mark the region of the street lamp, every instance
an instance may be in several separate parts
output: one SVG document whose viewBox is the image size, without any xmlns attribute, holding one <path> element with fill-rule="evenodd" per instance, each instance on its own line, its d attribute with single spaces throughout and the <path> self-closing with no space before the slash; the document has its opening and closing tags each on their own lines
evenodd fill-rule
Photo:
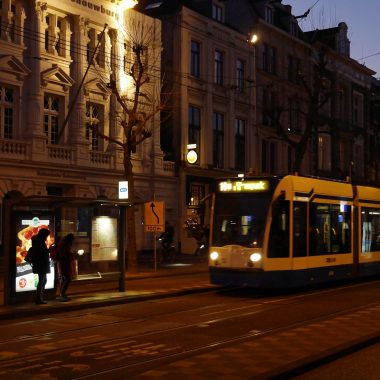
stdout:
<svg viewBox="0 0 380 380">
<path fill-rule="evenodd" d="M 253 45 L 256 45 L 254 44 L 258 41 L 258 37 L 257 34 L 253 33 L 250 36 L 249 42 Z"/>
<path fill-rule="evenodd" d="M 256 155 L 257 163 L 257 173 L 260 174 L 260 145 L 259 130 L 257 120 L 257 86 L 256 63 L 256 44 L 259 39 L 258 35 L 255 33 L 251 33 L 249 36 L 248 42 L 253 48 L 253 100 L 254 98 L 253 105 L 253 121 L 256 128 L 256 142 L 257 146 L 256 150 L 257 157 Z"/>
<path fill-rule="evenodd" d="M 130 9 L 137 5 L 138 4 L 138 0 L 121 0 L 119 4 L 120 10 L 122 11 L 126 9 Z"/>
</svg>

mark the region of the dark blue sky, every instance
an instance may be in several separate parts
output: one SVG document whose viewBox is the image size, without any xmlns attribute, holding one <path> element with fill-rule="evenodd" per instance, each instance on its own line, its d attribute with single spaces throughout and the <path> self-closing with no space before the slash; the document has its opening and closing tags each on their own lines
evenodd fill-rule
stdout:
<svg viewBox="0 0 380 380">
<path fill-rule="evenodd" d="M 282 3 L 292 5 L 292 13 L 297 16 L 305 13 L 308 9 L 312 7 L 311 11 L 307 17 L 303 19 L 299 19 L 299 24 L 304 31 L 318 28 L 320 29 L 333 27 L 337 26 L 339 22 L 345 22 L 348 26 L 348 36 L 351 42 L 351 58 L 353 58 L 376 72 L 375 77 L 380 78 L 380 0 L 283 0 Z"/>
</svg>

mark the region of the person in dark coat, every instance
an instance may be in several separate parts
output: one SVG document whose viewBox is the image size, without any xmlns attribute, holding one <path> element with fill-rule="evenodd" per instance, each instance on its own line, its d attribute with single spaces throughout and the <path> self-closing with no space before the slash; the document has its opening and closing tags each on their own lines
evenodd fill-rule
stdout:
<svg viewBox="0 0 380 380">
<path fill-rule="evenodd" d="M 69 233 L 60 241 L 57 247 L 57 268 L 59 283 L 60 291 L 60 295 L 58 299 L 63 302 L 69 301 L 70 299 L 66 294 L 68 287 L 72 280 L 74 273 L 73 274 L 74 261 L 76 256 L 71 250 L 73 242 L 75 238 L 74 234 Z"/>
<path fill-rule="evenodd" d="M 45 286 L 47 281 L 47 274 L 50 273 L 50 260 L 49 253 L 50 251 L 46 243 L 47 238 L 50 234 L 49 230 L 45 228 L 41 228 L 36 235 L 32 237 L 33 256 L 32 265 L 33 269 L 33 273 L 38 274 L 38 282 L 35 299 L 36 304 L 44 304 L 48 303 L 44 300 L 43 294 L 44 295 Z"/>
</svg>

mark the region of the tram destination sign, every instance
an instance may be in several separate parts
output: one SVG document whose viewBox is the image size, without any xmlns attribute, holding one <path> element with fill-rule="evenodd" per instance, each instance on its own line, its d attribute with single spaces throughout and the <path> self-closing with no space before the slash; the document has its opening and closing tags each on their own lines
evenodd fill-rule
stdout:
<svg viewBox="0 0 380 380">
<path fill-rule="evenodd" d="M 240 193 L 261 192 L 268 191 L 270 187 L 269 180 L 250 180 L 244 181 L 238 180 L 240 181 L 223 181 L 219 183 L 219 191 L 225 193 Z"/>
</svg>

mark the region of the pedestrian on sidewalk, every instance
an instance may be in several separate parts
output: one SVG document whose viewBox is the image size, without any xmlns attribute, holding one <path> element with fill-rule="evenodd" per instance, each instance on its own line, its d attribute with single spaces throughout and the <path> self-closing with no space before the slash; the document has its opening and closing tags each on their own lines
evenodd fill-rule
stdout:
<svg viewBox="0 0 380 380">
<path fill-rule="evenodd" d="M 65 295 L 71 282 L 74 274 L 74 267 L 76 255 L 71 251 L 73 243 L 75 239 L 75 235 L 69 232 L 58 244 L 56 251 L 56 257 L 57 269 L 59 284 L 60 295 L 57 299 L 63 302 L 69 301 L 71 299 Z"/>
<path fill-rule="evenodd" d="M 47 274 L 50 273 L 50 260 L 49 253 L 50 251 L 46 243 L 47 239 L 50 234 L 49 229 L 43 228 L 38 231 L 37 235 L 32 237 L 32 244 L 33 254 L 32 263 L 33 273 L 38 275 L 38 283 L 36 291 L 35 300 L 35 304 L 44 304 L 48 303 L 44 300 L 44 293 L 45 287 L 47 280 Z"/>
</svg>

